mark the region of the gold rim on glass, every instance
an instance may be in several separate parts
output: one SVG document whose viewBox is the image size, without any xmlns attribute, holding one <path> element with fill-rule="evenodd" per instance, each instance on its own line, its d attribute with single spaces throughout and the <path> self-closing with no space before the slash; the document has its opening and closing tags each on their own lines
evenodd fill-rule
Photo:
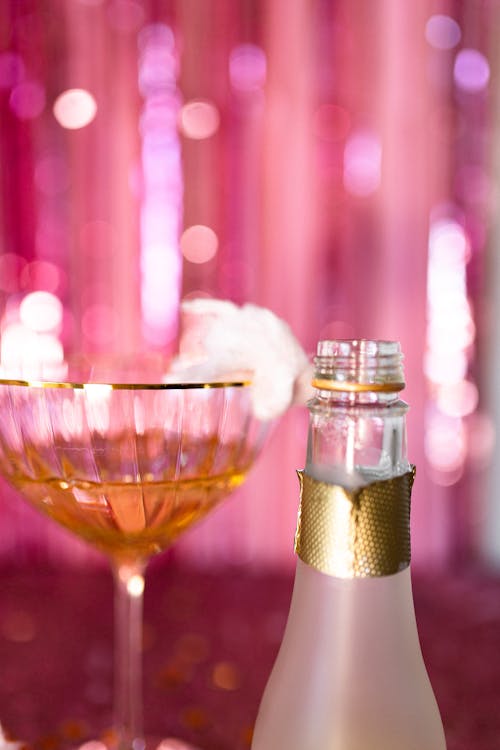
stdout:
<svg viewBox="0 0 500 750">
<path fill-rule="evenodd" d="M 197 382 L 165 383 L 127 383 L 89 382 L 85 383 L 77 382 L 51 381 L 35 380 L 11 379 L 0 378 L 0 385 L 18 386 L 44 388 L 86 389 L 91 390 L 98 387 L 107 388 L 111 390 L 164 390 L 187 389 L 206 389 L 236 387 L 246 387 L 251 385 L 251 380 L 229 381 Z"/>
</svg>

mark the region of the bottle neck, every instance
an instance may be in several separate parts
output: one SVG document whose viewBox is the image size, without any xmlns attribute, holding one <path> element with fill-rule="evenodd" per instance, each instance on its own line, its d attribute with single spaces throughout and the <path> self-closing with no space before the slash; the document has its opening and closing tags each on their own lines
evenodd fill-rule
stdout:
<svg viewBox="0 0 500 750">
<path fill-rule="evenodd" d="M 399 345 L 395 342 L 353 340 L 319 342 L 314 379 L 315 396 L 309 404 L 310 422 L 305 472 L 300 472 L 301 500 L 294 548 L 302 561 L 331 576 L 342 578 L 384 577 L 401 571 L 408 566 L 410 558 L 409 508 L 414 475 L 407 458 L 405 417 L 408 406 L 397 396 L 405 385 Z"/>
<path fill-rule="evenodd" d="M 343 486 L 350 489 L 378 480 L 388 479 L 403 474 L 409 470 L 406 446 L 406 420 L 407 404 L 400 400 L 398 392 L 351 392 L 318 390 L 309 405 L 310 418 L 306 465 L 306 472 L 316 479 Z"/>
<path fill-rule="evenodd" d="M 396 392 L 404 387 L 404 377 L 401 348 L 398 342 L 377 340 L 356 340 L 323 340 L 318 343 L 317 354 L 314 360 L 315 370 L 313 385 L 318 388 L 325 388 L 330 391 L 353 392 L 371 391 L 380 392 Z"/>
</svg>

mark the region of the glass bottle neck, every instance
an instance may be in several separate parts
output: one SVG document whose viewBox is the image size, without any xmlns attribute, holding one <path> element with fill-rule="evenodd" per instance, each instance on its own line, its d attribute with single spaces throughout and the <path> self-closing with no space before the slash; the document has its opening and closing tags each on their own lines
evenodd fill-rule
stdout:
<svg viewBox="0 0 500 750">
<path fill-rule="evenodd" d="M 399 400 L 399 392 L 405 387 L 401 348 L 398 342 L 377 340 L 354 339 L 350 340 L 322 340 L 318 344 L 313 383 L 316 395 L 309 404 L 310 423 L 306 470 L 314 478 L 352 488 L 403 474 L 409 469 L 406 453 L 405 403 Z"/>
<path fill-rule="evenodd" d="M 350 392 L 339 390 L 327 390 L 317 389 L 315 395 L 308 405 L 311 412 L 316 408 L 340 408 L 345 407 L 352 408 L 357 406 L 361 406 L 365 409 L 371 406 L 384 409 L 388 407 L 393 408 L 397 406 L 402 407 L 406 410 L 408 409 L 407 405 L 400 400 L 400 395 L 398 391 L 391 392 L 357 391 Z"/>
<path fill-rule="evenodd" d="M 307 473 L 319 480 L 341 485 L 350 489 L 367 484 L 373 481 L 386 479 L 403 474 L 410 469 L 406 451 L 406 419 L 407 405 L 399 399 L 399 393 L 323 391 L 319 390 L 309 405 L 310 419 L 306 467 Z"/>
</svg>

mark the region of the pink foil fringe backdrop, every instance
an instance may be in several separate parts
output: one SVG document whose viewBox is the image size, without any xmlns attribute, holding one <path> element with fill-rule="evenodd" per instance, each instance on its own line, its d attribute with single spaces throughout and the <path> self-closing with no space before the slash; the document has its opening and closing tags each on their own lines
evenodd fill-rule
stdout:
<svg viewBox="0 0 500 750">
<path fill-rule="evenodd" d="M 485 271 L 494 254 L 488 236 L 493 191 L 489 155 L 495 109 L 491 94 L 496 71 L 492 54 L 499 8 L 461 0 L 437 14 L 433 2 L 269 1 L 129 0 L 6 0 L 0 7 L 0 349 L 2 367 L 32 367 L 35 360 L 42 373 L 63 367 L 64 351 L 173 353 L 180 299 L 206 295 L 264 305 L 286 320 L 309 353 L 321 337 L 364 337 L 400 339 L 406 360 L 410 455 L 418 467 L 413 506 L 413 556 L 416 565 L 437 565 L 478 555 L 481 524 L 487 524 L 481 490 L 494 450 L 494 426 L 481 391 L 492 334 L 485 326 L 494 293 L 486 286 Z M 205 564 L 293 565 L 292 543 L 298 499 L 295 469 L 303 466 L 307 421 L 305 409 L 294 409 L 282 419 L 246 485 L 224 507 L 176 545 L 174 554 Z M 0 556 L 17 561 L 30 557 L 87 562 L 98 556 L 36 515 L 2 484 Z"/>
</svg>

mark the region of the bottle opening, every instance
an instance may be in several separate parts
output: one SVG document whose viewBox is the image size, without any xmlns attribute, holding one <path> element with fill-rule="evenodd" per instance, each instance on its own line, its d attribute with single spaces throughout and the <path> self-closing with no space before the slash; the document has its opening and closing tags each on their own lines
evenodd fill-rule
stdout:
<svg viewBox="0 0 500 750">
<path fill-rule="evenodd" d="M 314 360 L 315 372 L 312 384 L 314 388 L 348 392 L 399 392 L 405 387 L 402 352 L 399 342 L 378 340 L 352 339 L 354 340 L 323 340 L 318 343 L 317 354 Z"/>
</svg>

